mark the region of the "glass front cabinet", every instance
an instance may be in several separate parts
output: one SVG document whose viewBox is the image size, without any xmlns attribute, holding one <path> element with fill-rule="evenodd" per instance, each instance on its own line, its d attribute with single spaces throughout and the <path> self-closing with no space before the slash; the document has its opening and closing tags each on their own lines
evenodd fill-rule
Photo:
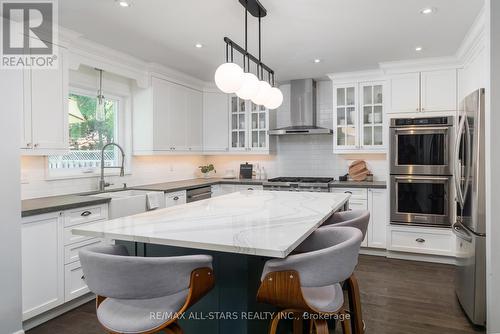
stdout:
<svg viewBox="0 0 500 334">
<path fill-rule="evenodd" d="M 249 100 L 243 100 L 234 95 L 230 98 L 230 151 L 244 151 L 265 152 L 269 152 L 269 112 L 264 106 L 260 106 L 253 103 Z"/>
<path fill-rule="evenodd" d="M 375 82 L 363 82 L 348 84 L 334 85 L 334 153 L 358 153 L 362 152 L 371 153 L 385 153 L 386 149 L 384 137 L 384 124 L 385 120 L 384 105 L 384 81 L 377 81 Z"/>
</svg>

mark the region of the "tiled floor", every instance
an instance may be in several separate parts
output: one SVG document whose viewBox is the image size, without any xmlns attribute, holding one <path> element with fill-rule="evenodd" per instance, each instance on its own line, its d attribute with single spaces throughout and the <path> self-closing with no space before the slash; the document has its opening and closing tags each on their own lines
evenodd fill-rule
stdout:
<svg viewBox="0 0 500 334">
<path fill-rule="evenodd" d="M 454 277 L 455 271 L 453 266 L 398 260 L 369 256 L 362 256 L 356 272 L 362 293 L 363 311 L 364 317 L 367 327 L 366 334 L 451 334 L 484 333 L 482 329 L 476 329 L 472 327 L 461 310 L 454 293 Z M 94 303 L 88 303 L 79 308 L 72 311 L 27 332 L 29 334 L 101 334 L 105 333 L 97 322 L 95 314 Z"/>
</svg>

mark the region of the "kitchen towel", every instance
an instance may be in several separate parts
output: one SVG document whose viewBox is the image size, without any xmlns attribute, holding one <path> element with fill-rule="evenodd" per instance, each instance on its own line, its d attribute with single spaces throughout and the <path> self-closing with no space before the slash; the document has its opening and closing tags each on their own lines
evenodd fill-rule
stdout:
<svg viewBox="0 0 500 334">
<path fill-rule="evenodd" d="M 151 193 L 147 193 L 146 198 L 147 196 L 147 209 L 150 210 L 154 210 L 160 207 L 162 199 L 163 201 L 164 199 L 164 193 L 160 192 L 149 192 Z"/>
</svg>

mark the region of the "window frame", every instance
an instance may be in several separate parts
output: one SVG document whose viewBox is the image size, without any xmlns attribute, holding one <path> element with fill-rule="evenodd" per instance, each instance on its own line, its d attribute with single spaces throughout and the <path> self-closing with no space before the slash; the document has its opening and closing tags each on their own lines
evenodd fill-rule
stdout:
<svg viewBox="0 0 500 334">
<path fill-rule="evenodd" d="M 130 113 L 129 101 L 130 97 L 111 93 L 105 91 L 104 95 L 106 99 L 112 100 L 117 102 L 115 133 L 114 134 L 114 142 L 122 146 L 125 152 L 125 173 L 130 175 L 130 160 L 131 156 L 126 138 L 126 133 L 129 128 L 127 120 Z M 45 160 L 46 178 L 48 180 L 79 178 L 95 178 L 100 176 L 100 167 L 70 168 L 49 168 L 49 157 L 47 156 Z M 93 97 L 97 95 L 96 91 L 91 88 L 86 88 L 76 85 L 70 85 L 67 97 L 68 101 L 71 94 Z M 110 176 L 119 175 L 119 170 L 111 169 L 105 169 L 105 175 Z M 117 154 L 116 166 L 121 163 L 121 155 Z M 114 151 L 118 153 L 116 146 Z"/>
</svg>

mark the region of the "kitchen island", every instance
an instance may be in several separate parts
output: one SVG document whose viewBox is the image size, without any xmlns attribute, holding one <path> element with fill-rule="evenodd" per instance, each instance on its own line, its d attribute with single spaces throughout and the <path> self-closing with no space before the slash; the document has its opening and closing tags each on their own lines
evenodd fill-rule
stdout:
<svg viewBox="0 0 500 334">
<path fill-rule="evenodd" d="M 121 242 L 144 243 L 147 256 L 168 256 L 198 254 L 211 254 L 214 258 L 214 269 L 216 276 L 216 288 L 189 311 L 205 315 L 209 312 L 233 313 L 237 318 L 185 320 L 180 322 L 186 333 L 256 333 L 265 331 L 268 321 L 264 319 L 243 319 L 244 312 L 273 311 L 272 307 L 256 303 L 255 298 L 263 265 L 268 258 L 285 258 L 318 227 L 335 212 L 345 208 L 349 200 L 350 194 L 299 192 L 255 191 L 251 190 L 238 192 L 205 200 L 172 207 L 108 221 L 100 222 L 73 229 L 73 234 L 111 239 Z"/>
</svg>

